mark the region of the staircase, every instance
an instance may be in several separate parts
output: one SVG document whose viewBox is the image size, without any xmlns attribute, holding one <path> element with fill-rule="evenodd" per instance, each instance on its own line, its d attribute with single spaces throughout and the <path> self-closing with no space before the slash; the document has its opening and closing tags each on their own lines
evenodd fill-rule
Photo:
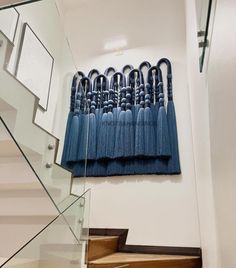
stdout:
<svg viewBox="0 0 236 268">
<path fill-rule="evenodd" d="M 0 142 L 0 195 L 1 199 L 0 206 L 0 235 L 3 246 L 0 246 L 0 267 L 7 268 L 80 268 L 86 267 L 93 268 L 135 268 L 143 267 L 150 268 L 154 267 L 161 268 L 201 268 L 201 255 L 180 254 L 175 252 L 169 253 L 164 250 L 158 253 L 152 250 L 144 250 L 137 248 L 131 250 L 132 246 L 125 245 L 125 239 L 115 233 L 108 235 L 94 234 L 90 236 L 87 251 L 88 229 L 89 191 L 86 191 L 84 184 L 79 185 L 81 190 L 78 195 L 72 194 L 71 190 L 73 181 L 70 172 L 62 167 L 57 162 L 57 154 L 59 146 L 59 140 L 36 123 L 36 117 L 39 105 L 39 99 L 26 88 L 6 69 L 12 50 L 12 45 L 0 31 Z"/>
<path fill-rule="evenodd" d="M 62 167 L 56 162 L 59 145 L 59 140 L 40 126 L 35 121 L 38 109 L 39 99 L 26 88 L 6 69 L 12 49 L 12 45 L 6 37 L 0 31 L 0 171 L 0 236 L 2 242 L 0 248 L 0 267 L 9 268 L 71 268 L 86 267 L 86 251 L 87 241 L 89 198 L 90 192 L 85 190 L 84 184 L 80 186 L 81 192 L 77 195 L 71 193 L 72 181 L 72 176 L 70 172 Z"/>
<path fill-rule="evenodd" d="M 89 237 L 88 250 L 88 268 L 153 268 L 201 268 L 201 256 L 192 256 L 181 254 L 162 254 L 140 253 L 131 253 L 124 249 L 126 247 L 120 248 L 120 242 L 121 236 L 111 236 L 93 235 Z"/>
</svg>

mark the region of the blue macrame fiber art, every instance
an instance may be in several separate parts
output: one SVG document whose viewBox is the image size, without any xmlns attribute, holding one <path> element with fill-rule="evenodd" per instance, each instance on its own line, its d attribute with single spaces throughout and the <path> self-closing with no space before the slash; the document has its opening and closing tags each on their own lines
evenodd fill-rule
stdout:
<svg viewBox="0 0 236 268">
<path fill-rule="evenodd" d="M 76 73 L 72 82 L 70 102 L 70 107 L 65 134 L 64 146 L 61 164 L 72 171 L 73 176 L 80 177 L 84 176 L 91 177 L 99 177 L 133 175 L 151 174 L 164 175 L 172 175 L 181 173 L 179 153 L 176 115 L 173 97 L 173 78 L 171 62 L 166 58 L 161 58 L 154 67 L 147 61 L 142 62 L 136 70 L 132 65 L 125 65 L 120 72 L 112 67 L 108 67 L 103 74 L 96 69 L 92 69 L 87 76 L 81 72 Z M 163 68 L 167 69 L 167 77 L 162 77 Z M 164 78 L 168 83 L 162 83 Z"/>
</svg>

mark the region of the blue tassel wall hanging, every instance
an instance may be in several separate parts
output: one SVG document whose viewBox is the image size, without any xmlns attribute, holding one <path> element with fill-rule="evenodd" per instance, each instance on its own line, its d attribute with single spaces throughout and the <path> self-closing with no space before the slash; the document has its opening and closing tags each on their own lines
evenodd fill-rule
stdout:
<svg viewBox="0 0 236 268">
<path fill-rule="evenodd" d="M 62 165 L 68 168 L 67 164 L 68 164 L 67 162 L 69 158 L 68 157 L 68 151 L 70 139 L 71 124 L 74 114 L 75 104 L 75 100 L 77 93 L 77 86 L 81 78 L 85 77 L 84 73 L 80 72 L 77 72 L 74 76 L 73 78 L 71 90 L 70 103 L 70 109 L 67 120 L 66 130 L 64 142 L 64 147 L 62 157 Z"/>
<path fill-rule="evenodd" d="M 157 117 L 156 145 L 157 151 L 157 156 L 162 157 L 160 158 L 170 157 L 170 147 L 169 132 L 167 118 L 166 109 L 165 109 L 163 85 L 162 74 L 160 69 L 158 69 L 159 89 L 159 107 Z"/>
<path fill-rule="evenodd" d="M 178 140 L 175 109 L 173 99 L 172 69 L 170 61 L 166 58 L 161 58 L 155 66 L 146 61 L 142 62 L 137 69 L 130 65 L 125 65 L 120 72 L 109 66 L 102 75 L 97 69 L 92 69 L 86 78 L 85 73 L 79 72 L 74 76 L 72 83 L 70 109 L 67 122 L 62 160 L 62 165 L 71 170 L 74 176 L 90 176 L 97 177 L 142 174 L 181 174 L 179 157 Z M 164 90 L 162 71 L 163 66 L 167 69 L 167 89 Z"/>
<path fill-rule="evenodd" d="M 172 69 L 170 61 L 166 58 L 163 58 L 158 61 L 157 66 L 159 69 L 163 63 L 167 66 L 167 91 L 168 95 L 167 114 L 167 118 L 169 134 L 170 144 L 170 150 L 171 150 L 170 154 L 171 156 L 168 162 L 168 174 L 179 174 L 181 171 L 180 166 L 179 155 L 178 142 L 177 127 L 175 109 L 173 99 L 172 77 Z"/>
</svg>

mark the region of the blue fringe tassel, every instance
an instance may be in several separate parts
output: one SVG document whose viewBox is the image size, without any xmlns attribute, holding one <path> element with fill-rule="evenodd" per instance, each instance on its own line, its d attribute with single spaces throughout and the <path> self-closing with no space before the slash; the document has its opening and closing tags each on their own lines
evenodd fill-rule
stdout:
<svg viewBox="0 0 236 268">
<path fill-rule="evenodd" d="M 172 100 L 170 100 L 168 101 L 167 112 L 167 117 L 169 132 L 170 140 L 171 154 L 171 158 L 169 159 L 168 166 L 168 173 L 171 174 L 180 174 L 181 172 L 179 157 L 178 141 L 177 128 L 176 120 L 175 109 L 174 104 Z"/>
<path fill-rule="evenodd" d="M 146 107 L 144 111 L 144 140 L 145 146 L 144 144 L 145 150 L 145 156 L 152 156 L 152 157 L 156 156 L 156 147 L 154 123 L 155 123 L 153 119 L 153 115 L 150 107 Z"/>
<path fill-rule="evenodd" d="M 146 81 L 144 78 L 141 70 L 134 69 L 128 76 L 127 87 L 125 76 L 118 72 L 113 75 L 109 86 L 108 78 L 102 75 L 95 69 L 93 74 L 97 76 L 94 80 L 93 88 L 90 86 L 92 81 L 82 75 L 77 92 L 77 77 L 73 81 L 71 95 L 71 104 L 70 111 L 67 122 L 62 160 L 63 165 L 72 170 L 74 176 L 93 176 L 103 177 L 105 176 L 143 174 L 181 174 L 180 166 L 175 109 L 172 96 L 172 82 L 171 65 L 168 59 L 162 58 L 156 66 L 151 67 L 148 62 L 142 63 L 141 67 L 149 67 Z M 163 62 L 167 65 L 167 82 L 168 102 L 166 110 L 164 103 L 163 84 L 160 66 Z M 88 105 L 90 113 L 83 112 Z"/>
<path fill-rule="evenodd" d="M 64 166 L 68 168 L 67 164 L 68 154 L 68 147 L 70 140 L 70 132 L 71 124 L 74 113 L 75 112 L 70 111 L 68 115 L 67 122 L 66 131 L 64 141 L 64 145 L 62 157 L 61 163 L 63 167 Z"/>
<path fill-rule="evenodd" d="M 96 117 L 94 113 L 90 113 L 88 116 L 89 123 L 88 136 L 88 142 L 87 155 L 87 159 L 90 160 L 95 160 L 96 158 L 96 151 L 97 143 L 96 138 L 97 140 L 96 125 Z"/>
<path fill-rule="evenodd" d="M 108 114 L 106 113 L 107 112 L 103 113 L 99 129 L 98 139 L 97 148 L 97 159 L 105 159 L 107 157 L 106 154 L 106 148 L 108 136 L 107 127 L 107 118 Z"/>
<path fill-rule="evenodd" d="M 125 138 L 124 143 L 124 157 L 133 157 L 134 155 L 134 135 L 133 118 L 132 111 L 128 109 L 125 113 L 125 125 L 124 134 Z"/>
<path fill-rule="evenodd" d="M 125 154 L 124 152 L 125 136 L 125 121 L 126 113 L 123 109 L 122 111 L 120 111 L 118 118 L 116 130 L 115 145 L 114 157 L 117 158 L 123 158 Z"/>
<path fill-rule="evenodd" d="M 77 160 L 80 161 L 85 161 L 83 160 L 87 159 L 87 151 L 88 133 L 88 116 L 85 114 L 81 114 L 80 117 L 80 128 L 79 143 L 79 149 L 77 155 Z"/>
<path fill-rule="evenodd" d="M 67 156 L 66 158 L 67 162 L 72 162 L 77 161 L 77 155 L 79 144 L 79 140 L 80 120 L 79 116 L 76 112 L 73 117 L 71 123 L 68 141 L 69 139 L 67 151 Z M 81 149 L 80 147 L 79 150 Z"/>
<path fill-rule="evenodd" d="M 164 104 L 163 82 L 162 79 L 162 73 L 160 69 L 158 69 L 159 90 L 159 106 L 157 120 L 157 138 L 156 142 L 157 152 L 157 156 L 164 158 L 167 158 L 171 156 L 170 148 L 169 133 L 168 128 L 167 117 Z"/>
<path fill-rule="evenodd" d="M 157 138 L 156 142 L 157 150 L 157 156 L 166 158 L 171 156 L 170 147 L 169 135 L 167 119 L 165 108 L 166 107 L 162 106 L 159 109 L 157 123 Z"/>
<path fill-rule="evenodd" d="M 145 155 L 145 150 L 144 133 L 144 108 L 140 108 L 138 113 L 136 125 L 135 136 L 135 156 L 141 156 Z"/>
<path fill-rule="evenodd" d="M 112 112 L 108 112 L 107 115 L 107 132 L 106 149 L 106 157 L 109 158 L 113 158 L 114 154 L 115 145 L 115 141 L 114 136 L 115 138 L 115 132 L 114 119 L 113 114 Z"/>
</svg>

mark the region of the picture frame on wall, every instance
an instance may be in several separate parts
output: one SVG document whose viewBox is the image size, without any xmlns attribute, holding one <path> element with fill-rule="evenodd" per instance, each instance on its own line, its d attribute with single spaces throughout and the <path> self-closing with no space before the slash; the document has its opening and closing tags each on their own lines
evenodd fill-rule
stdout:
<svg viewBox="0 0 236 268">
<path fill-rule="evenodd" d="M 53 68 L 54 64 L 54 59 L 50 53 L 32 29 L 27 23 L 24 23 L 22 33 L 19 52 L 17 61 L 16 70 L 16 76 L 19 81 L 25 86 L 35 95 L 39 98 L 39 106 L 42 110 L 46 111 L 48 107 Z"/>
<path fill-rule="evenodd" d="M 15 8 L 10 8 L 8 9 L 0 10 L 0 30 L 8 39 L 13 45 L 14 43 L 14 42 L 18 25 L 19 21 L 20 14 L 19 13 Z"/>
</svg>

